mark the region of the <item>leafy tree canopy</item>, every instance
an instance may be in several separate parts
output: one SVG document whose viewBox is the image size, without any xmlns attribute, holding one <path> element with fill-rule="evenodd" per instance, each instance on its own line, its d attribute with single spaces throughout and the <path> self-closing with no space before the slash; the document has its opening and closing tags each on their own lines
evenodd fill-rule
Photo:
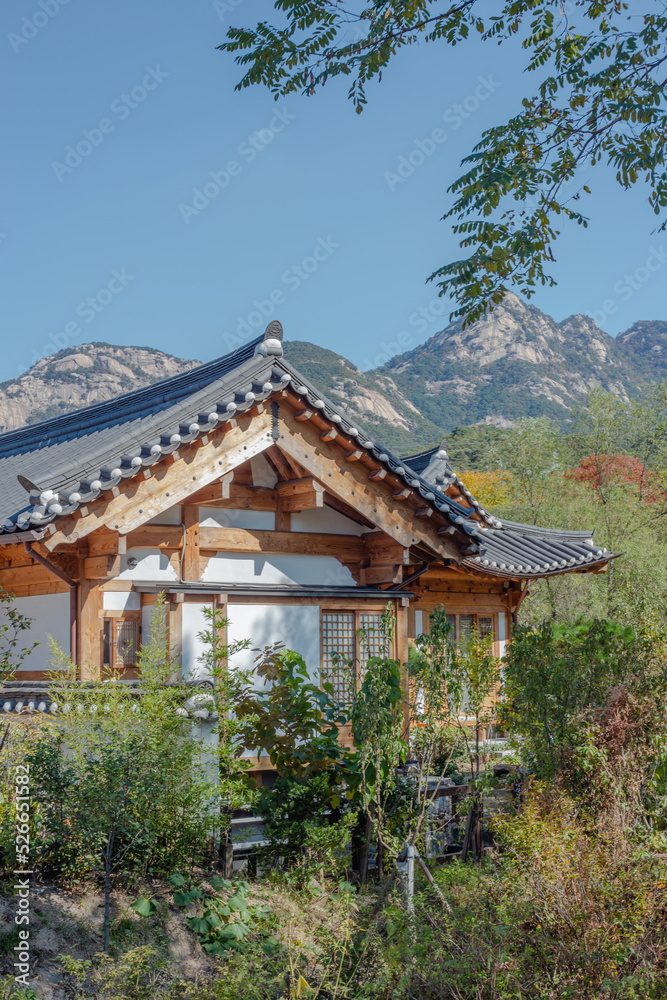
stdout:
<svg viewBox="0 0 667 1000">
<path fill-rule="evenodd" d="M 439 268 L 429 277 L 459 305 L 452 315 L 473 323 L 502 299 L 510 284 L 528 298 L 539 284 L 556 284 L 549 272 L 559 216 L 586 227 L 587 219 L 577 204 L 586 186 L 569 195 L 566 187 L 582 164 L 611 166 L 621 187 L 625 189 L 645 180 L 648 200 L 657 216 L 667 204 L 665 68 L 667 57 L 667 14 L 662 0 L 648 0 L 642 12 L 619 0 L 510 0 L 490 5 L 477 0 L 361 0 L 275 0 L 279 26 L 262 21 L 253 28 L 230 28 L 220 50 L 232 53 L 245 72 L 236 89 L 258 84 L 266 86 L 277 98 L 292 93 L 313 94 L 331 78 L 341 75 L 351 77 L 349 95 L 358 113 L 365 107 L 367 83 L 380 78 L 391 59 L 407 45 L 434 42 L 457 45 L 477 33 L 484 41 L 499 43 L 516 37 L 525 51 L 526 70 L 536 74 L 536 85 L 510 120 L 487 130 L 463 162 L 464 172 L 448 189 L 455 199 L 443 218 L 451 221 L 465 255 Z"/>
</svg>

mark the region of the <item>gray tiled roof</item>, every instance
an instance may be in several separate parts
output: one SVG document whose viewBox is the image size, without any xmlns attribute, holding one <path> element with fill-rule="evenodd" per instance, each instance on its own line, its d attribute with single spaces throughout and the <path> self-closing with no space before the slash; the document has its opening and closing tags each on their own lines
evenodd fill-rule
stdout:
<svg viewBox="0 0 667 1000">
<path fill-rule="evenodd" d="M 444 490 L 454 482 L 473 503 L 485 522 L 478 526 L 473 535 L 480 549 L 477 553 L 463 561 L 463 565 L 479 572 L 516 579 L 542 577 L 605 565 L 614 555 L 606 549 L 596 544 L 591 531 L 569 531 L 522 524 L 497 518 L 484 510 L 452 470 L 445 450 L 442 445 L 404 460 L 420 471 L 423 478 Z"/>
<path fill-rule="evenodd" d="M 233 419 L 235 415 L 273 397 L 287 388 L 301 397 L 305 408 L 312 408 L 336 426 L 471 539 L 472 552 L 463 564 L 494 576 L 531 577 L 561 573 L 606 562 L 612 555 L 594 544 L 589 533 L 556 531 L 503 522 L 483 508 L 452 470 L 442 447 L 401 460 L 375 442 L 282 356 L 282 327 L 274 320 L 263 335 L 216 361 L 118 398 L 0 436 L 0 535 L 43 528 L 158 462 L 173 451 Z M 454 481 L 471 506 L 463 506 L 443 492 Z M 35 487 L 28 493 L 18 480 L 19 475 Z"/>
<path fill-rule="evenodd" d="M 445 514 L 462 530 L 469 533 L 475 529 L 468 523 L 471 511 L 440 493 L 396 457 L 375 443 L 282 357 L 282 327 L 271 322 L 265 334 L 223 358 L 133 393 L 0 436 L 0 534 L 36 529 L 75 512 L 78 507 L 113 489 L 117 484 L 156 463 L 181 446 L 230 421 L 235 415 L 289 388 L 303 399 L 304 406 L 319 411 L 436 509 Z M 28 495 L 16 477 L 22 476 L 36 488 Z"/>
</svg>

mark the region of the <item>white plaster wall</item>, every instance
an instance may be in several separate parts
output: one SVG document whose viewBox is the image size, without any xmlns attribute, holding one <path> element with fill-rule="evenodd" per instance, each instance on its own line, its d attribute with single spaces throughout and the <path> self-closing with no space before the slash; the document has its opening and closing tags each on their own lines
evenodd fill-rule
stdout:
<svg viewBox="0 0 667 1000">
<path fill-rule="evenodd" d="M 260 454 L 250 459 L 251 471 L 254 486 L 258 487 L 273 488 L 277 482 L 277 475 L 265 456 Z"/>
<path fill-rule="evenodd" d="M 142 629 L 141 639 L 142 645 L 149 643 L 151 639 L 153 619 L 157 605 L 155 604 L 144 604 L 141 608 L 141 631 Z M 163 605 L 163 615 L 167 615 L 167 608 Z"/>
<path fill-rule="evenodd" d="M 205 506 L 199 508 L 200 527 L 225 527 L 255 530 L 275 530 L 275 513 L 271 511 L 250 510 L 231 508 L 214 508 Z"/>
<path fill-rule="evenodd" d="M 133 548 L 121 557 L 121 569 L 117 579 L 138 580 L 149 582 L 176 581 L 178 577 L 176 572 L 170 564 L 168 555 L 156 549 L 140 548 Z M 129 567 L 128 561 L 133 558 L 137 560 L 137 564 L 134 568 Z"/>
<path fill-rule="evenodd" d="M 209 676 L 207 669 L 201 659 L 206 648 L 204 642 L 199 638 L 199 634 L 208 630 L 210 626 L 204 612 L 205 608 L 212 608 L 212 602 L 183 602 L 182 607 L 182 674 L 185 679 L 202 679 Z"/>
<path fill-rule="evenodd" d="M 507 644 L 506 615 L 505 613 L 498 613 L 498 635 L 499 655 L 502 659 L 506 654 Z"/>
<path fill-rule="evenodd" d="M 139 593 L 135 592 L 103 592 L 103 610 L 134 611 L 140 610 L 141 606 L 141 598 Z"/>
<path fill-rule="evenodd" d="M 309 674 L 314 683 L 319 683 L 320 671 L 320 609 L 318 605 L 232 604 L 228 606 L 229 629 L 228 638 L 230 643 L 246 639 L 250 640 L 250 649 L 240 651 L 230 658 L 231 668 L 253 669 L 257 654 L 251 651 L 278 642 L 302 655 L 308 667 Z"/>
<path fill-rule="evenodd" d="M 423 610 L 419 609 L 415 609 L 415 637 L 416 637 L 424 633 L 424 629 Z"/>
<path fill-rule="evenodd" d="M 311 586 L 316 585 L 356 586 L 355 581 L 348 569 L 332 557 L 320 557 L 313 555 L 286 555 L 272 554 L 251 556 L 241 553 L 218 553 L 210 559 L 202 577 L 203 582 L 226 584 L 299 585 Z"/>
<path fill-rule="evenodd" d="M 310 509 L 291 514 L 291 529 L 297 532 L 357 535 L 359 536 L 369 531 L 368 528 L 347 517 L 334 509 L 326 507 Z"/>
<path fill-rule="evenodd" d="M 181 505 L 174 505 L 161 512 L 153 518 L 146 522 L 147 524 L 170 525 L 177 525 L 182 523 L 182 510 Z"/>
<path fill-rule="evenodd" d="M 49 638 L 51 635 L 59 644 L 64 653 L 69 657 L 70 651 L 70 593 L 56 594 L 18 598 L 14 602 L 18 612 L 34 620 L 30 630 L 20 633 L 18 649 L 32 645 L 36 640 L 41 644 L 23 660 L 20 670 L 44 670 L 52 668 Z"/>
</svg>

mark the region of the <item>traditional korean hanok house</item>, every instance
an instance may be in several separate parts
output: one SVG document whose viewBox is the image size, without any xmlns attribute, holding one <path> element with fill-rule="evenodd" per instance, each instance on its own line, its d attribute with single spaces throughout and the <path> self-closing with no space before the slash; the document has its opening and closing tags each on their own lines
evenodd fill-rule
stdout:
<svg viewBox="0 0 667 1000">
<path fill-rule="evenodd" d="M 531 580 L 569 572 L 603 571 L 611 556 L 585 532 L 566 532 L 504 522 L 484 510 L 449 466 L 445 451 L 436 449 L 400 461 L 371 438 L 283 358 L 281 325 L 272 321 L 263 336 L 216 361 L 131 394 L 0 436 L 0 587 L 16 594 L 18 609 L 35 620 L 30 638 L 43 643 L 24 661 L 16 682 L 0 692 L 0 709 L 13 712 L 18 704 L 47 712 L 48 634 L 56 638 L 79 666 L 81 680 L 98 678 L 103 667 L 135 679 L 137 653 L 159 592 L 166 593 L 170 640 L 188 677 L 205 684 L 199 635 L 206 627 L 205 609 L 217 604 L 227 612 L 230 640 L 249 638 L 254 648 L 278 641 L 302 653 L 315 677 L 328 676 L 341 700 L 348 696 L 356 677 L 334 654 L 363 661 L 366 651 L 357 647 L 357 629 L 374 627 L 389 601 L 396 610 L 396 655 L 406 661 L 409 638 L 428 628 L 428 613 L 442 603 L 450 613 L 460 642 L 474 623 L 493 638 L 496 654 L 503 655 L 511 624 Z M 249 665 L 253 653 L 237 653 L 236 663 Z"/>
</svg>

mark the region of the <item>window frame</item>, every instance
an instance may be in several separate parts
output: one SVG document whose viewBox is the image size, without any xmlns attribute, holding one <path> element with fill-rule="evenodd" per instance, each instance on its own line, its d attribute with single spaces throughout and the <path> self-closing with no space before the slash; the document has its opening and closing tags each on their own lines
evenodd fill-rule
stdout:
<svg viewBox="0 0 667 1000">
<path fill-rule="evenodd" d="M 361 647 L 359 639 L 359 632 L 365 628 L 361 624 L 361 617 L 367 615 L 376 616 L 379 620 L 386 609 L 386 605 L 357 608 L 352 607 L 336 608 L 320 607 L 320 685 L 327 681 L 325 661 L 325 615 L 350 615 L 354 617 L 353 639 L 354 649 L 351 667 L 353 678 L 353 685 L 350 689 L 350 696 L 356 696 L 363 682 L 364 664 L 360 655 Z M 395 656 L 396 642 L 395 635 L 390 644 L 389 657 Z M 373 655 L 372 651 L 365 659 Z M 345 706 L 349 707 L 348 701 Z"/>
<path fill-rule="evenodd" d="M 486 634 L 491 635 L 493 655 L 497 655 L 496 650 L 496 646 L 499 640 L 498 612 L 460 611 L 449 612 L 445 609 L 448 620 L 455 618 L 454 641 L 453 643 L 456 648 L 461 648 L 460 622 L 460 618 L 464 617 L 473 619 L 473 625 L 477 625 L 479 632 L 479 618 L 487 618 L 491 620 L 491 632 Z"/>
<path fill-rule="evenodd" d="M 100 638 L 100 661 L 103 671 L 108 671 L 113 674 L 122 674 L 128 671 L 136 671 L 138 666 L 138 657 L 142 642 L 142 618 L 141 611 L 121 611 L 119 612 L 106 612 L 102 617 L 102 628 Z M 136 653 L 134 662 L 126 662 L 119 660 L 117 653 L 118 631 L 125 625 L 131 623 L 136 624 Z M 105 651 L 107 629 L 109 630 L 110 636 L 109 646 L 111 654 L 109 658 L 110 662 L 106 662 Z"/>
</svg>

